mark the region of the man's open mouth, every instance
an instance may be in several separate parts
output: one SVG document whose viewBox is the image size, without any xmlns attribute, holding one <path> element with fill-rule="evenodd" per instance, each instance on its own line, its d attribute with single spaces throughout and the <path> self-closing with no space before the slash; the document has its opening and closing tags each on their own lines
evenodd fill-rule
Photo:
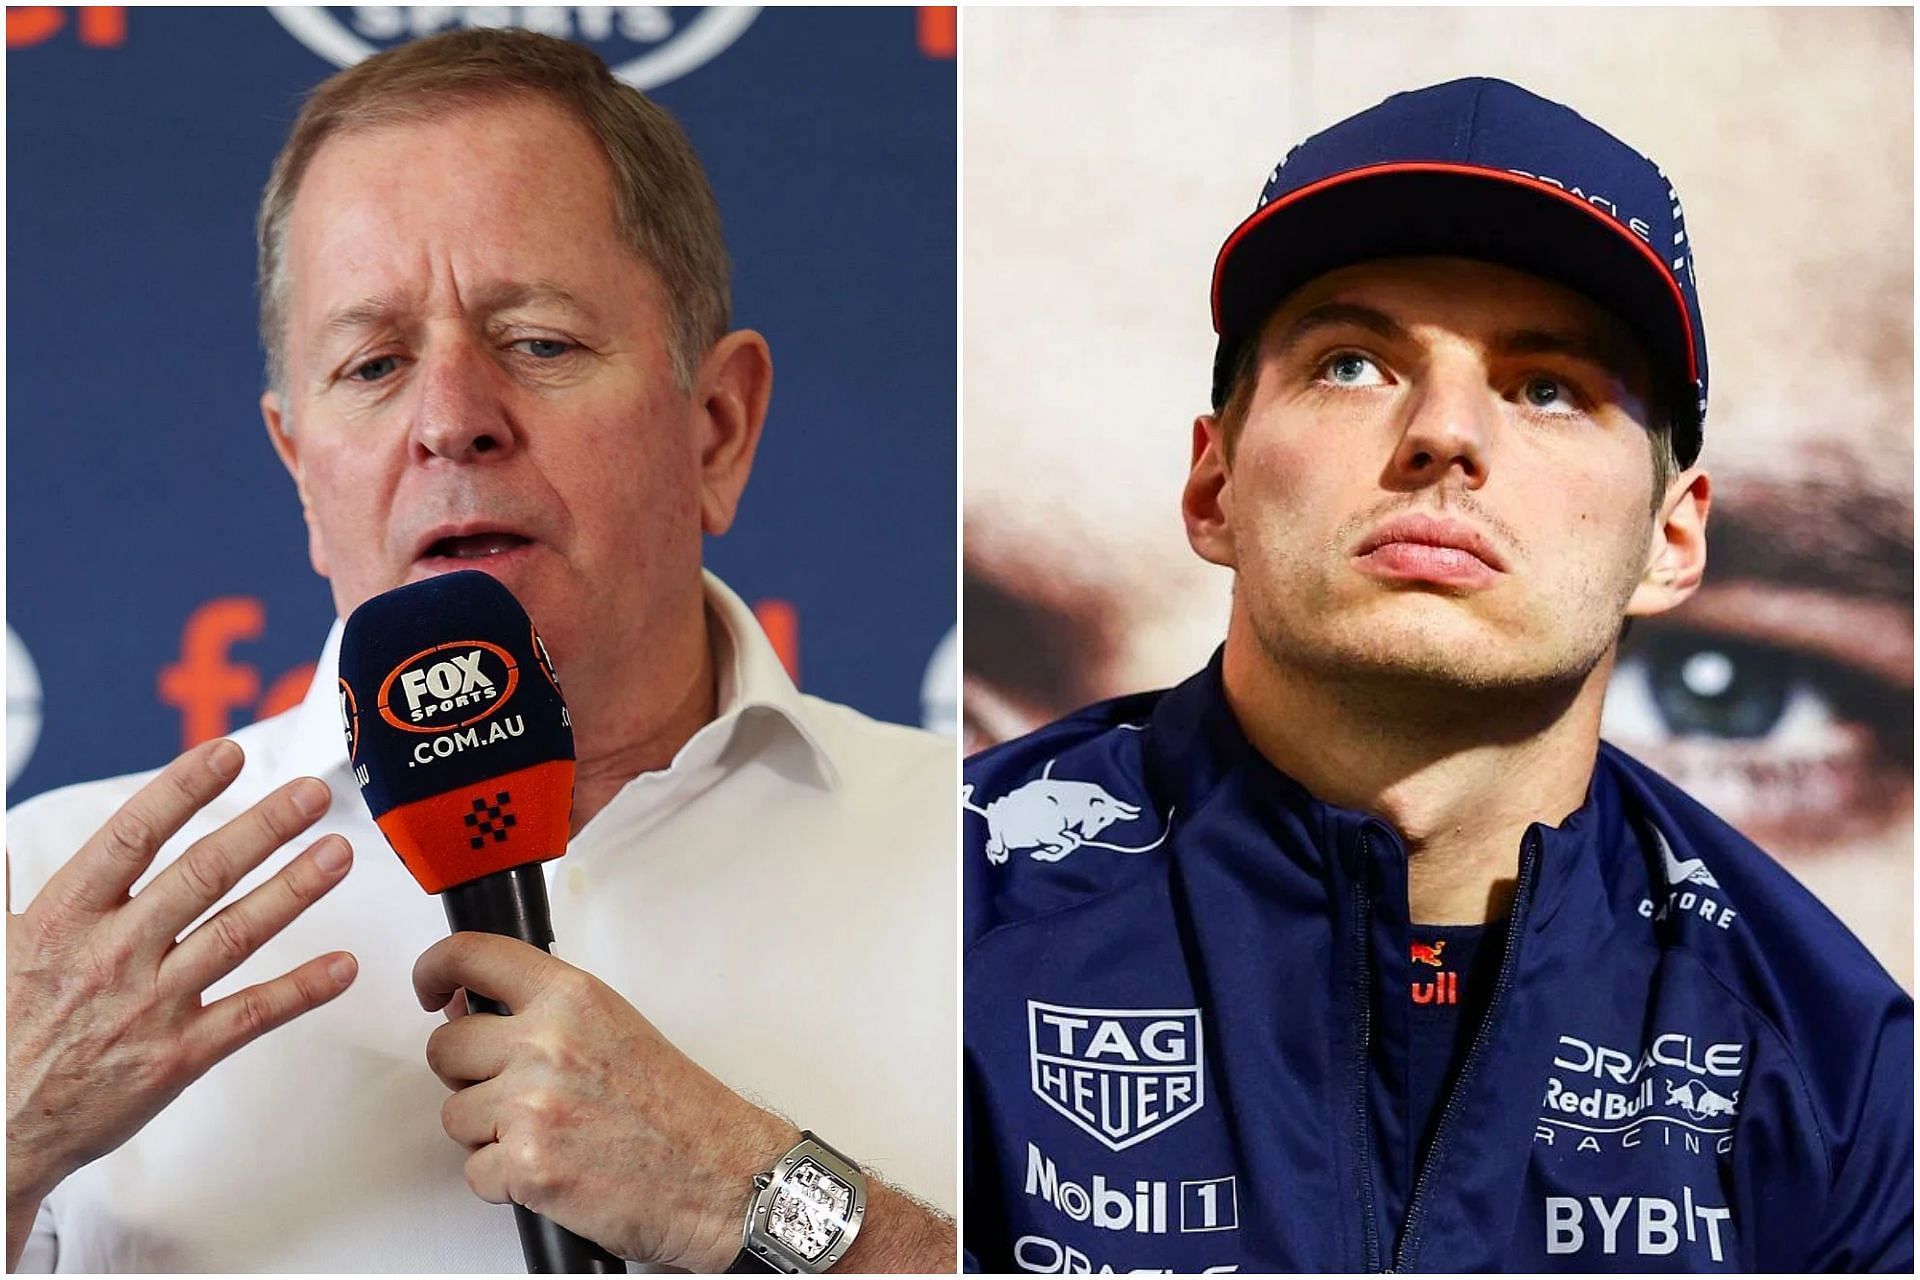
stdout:
<svg viewBox="0 0 1920 1280">
<path fill-rule="evenodd" d="M 502 532 L 488 532 L 440 538 L 429 544 L 421 558 L 482 559 L 529 545 L 531 540 L 521 535 Z"/>
</svg>

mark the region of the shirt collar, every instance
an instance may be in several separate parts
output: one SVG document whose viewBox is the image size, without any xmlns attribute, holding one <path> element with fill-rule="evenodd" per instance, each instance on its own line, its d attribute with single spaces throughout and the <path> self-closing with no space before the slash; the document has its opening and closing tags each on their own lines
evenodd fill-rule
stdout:
<svg viewBox="0 0 1920 1280">
<path fill-rule="evenodd" d="M 717 675 L 716 718 L 681 749 L 671 770 L 702 736 L 724 737 L 715 731 L 730 727 L 747 713 L 760 708 L 788 727 L 804 747 L 821 781 L 829 789 L 839 786 L 840 773 L 818 729 L 809 722 L 806 700 L 794 684 L 754 614 L 736 594 L 711 571 L 702 571 Z"/>
<path fill-rule="evenodd" d="M 806 699 L 796 688 L 755 616 L 742 599 L 713 573 L 703 569 L 703 587 L 716 674 L 716 716 L 683 745 L 664 774 L 704 766 L 718 759 L 735 737 L 735 730 L 745 720 L 763 720 L 782 727 L 804 752 L 820 783 L 830 789 L 838 787 L 841 775 L 818 729 L 809 723 Z M 292 713 L 294 734 L 285 758 L 292 769 L 321 776 L 347 769 L 348 759 L 340 720 L 338 662 L 344 623 L 336 618 L 317 661 L 312 681 L 302 702 Z"/>
</svg>

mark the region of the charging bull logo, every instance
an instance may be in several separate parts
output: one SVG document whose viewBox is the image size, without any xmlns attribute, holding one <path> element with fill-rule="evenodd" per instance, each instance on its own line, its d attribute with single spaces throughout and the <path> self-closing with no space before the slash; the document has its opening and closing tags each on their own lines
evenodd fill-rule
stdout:
<svg viewBox="0 0 1920 1280">
<path fill-rule="evenodd" d="M 473 724 L 491 715 L 511 697 L 519 681 L 517 663 L 507 651 L 487 641 L 470 640 L 445 643 L 412 656 L 395 667 L 383 681 L 378 694 L 379 713 L 390 725 L 410 732 L 437 733 Z"/>
<path fill-rule="evenodd" d="M 1720 1116 L 1733 1117 L 1736 1113 L 1737 1093 L 1732 1097 L 1719 1094 L 1697 1080 L 1690 1080 L 1677 1087 L 1669 1081 L 1665 1082 L 1666 1104 L 1678 1104 L 1688 1115 L 1697 1120 Z"/>
<path fill-rule="evenodd" d="M 1031 1088 L 1046 1104 L 1113 1151 L 1121 1151 L 1164 1131 L 1204 1106 L 1204 1058 L 1199 1009 L 1079 1008 L 1028 1000 Z"/>
<path fill-rule="evenodd" d="M 972 804 L 973 785 L 962 786 L 962 808 L 986 819 L 989 832 L 986 852 L 991 864 L 1005 864 L 1013 851 L 1029 850 L 1032 860 L 1055 863 L 1083 846 L 1125 853 L 1145 853 L 1158 847 L 1170 832 L 1172 812 L 1160 836 L 1149 844 L 1132 846 L 1101 842 L 1094 838 L 1111 825 L 1137 820 L 1141 812 L 1140 806 L 1124 802 L 1094 783 L 1051 778 L 1052 761 L 1047 762 L 1040 779 L 1025 784 L 983 807 Z"/>
<path fill-rule="evenodd" d="M 1428 965 L 1437 968 L 1444 967 L 1442 953 L 1446 945 L 1446 939 L 1440 939 L 1430 943 L 1411 941 L 1411 961 Z"/>
</svg>

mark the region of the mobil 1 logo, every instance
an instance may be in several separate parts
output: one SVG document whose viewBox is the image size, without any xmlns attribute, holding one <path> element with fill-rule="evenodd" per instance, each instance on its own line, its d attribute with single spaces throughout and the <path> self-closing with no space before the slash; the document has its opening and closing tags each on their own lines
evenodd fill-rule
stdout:
<svg viewBox="0 0 1920 1280">
<path fill-rule="evenodd" d="M 1226 1232 L 1238 1229 L 1237 1179 L 1234 1175 L 1182 1180 L 1112 1177 L 1098 1172 L 1087 1177 L 1083 1171 L 1064 1171 L 1035 1142 L 1027 1143 L 1024 1194 L 1049 1205 L 1066 1218 L 1105 1231 L 1151 1235 Z"/>
<path fill-rule="evenodd" d="M 1204 1066 L 1202 1025 L 1198 1008 L 1129 1009 L 1076 1007 L 1031 1000 L 1027 1001 L 1032 1091 L 1047 1105 L 1114 1152 L 1123 1151 L 1171 1127 L 1204 1107 Z"/>
</svg>

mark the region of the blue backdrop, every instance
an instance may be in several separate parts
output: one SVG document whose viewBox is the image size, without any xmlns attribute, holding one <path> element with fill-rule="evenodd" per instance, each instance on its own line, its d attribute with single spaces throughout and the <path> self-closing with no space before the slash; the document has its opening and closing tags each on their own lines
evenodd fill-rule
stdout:
<svg viewBox="0 0 1920 1280">
<path fill-rule="evenodd" d="M 450 24 L 517 20 L 581 40 L 645 88 L 685 124 L 713 180 L 735 265 L 735 321 L 767 334 L 778 370 L 771 415 L 739 523 L 708 549 L 708 563 L 751 603 L 793 620 L 800 687 L 887 719 L 921 722 L 924 685 L 948 691 L 955 594 L 955 93 L 951 10 L 779 10 L 743 15 L 681 9 L 360 8 L 315 9 L 284 22 L 267 10 L 13 8 L 8 11 L 7 401 L 9 805 L 58 784 L 161 765 L 188 741 L 241 726 L 296 697 L 334 614 L 326 584 L 309 570 L 295 493 L 267 443 L 255 405 L 264 377 L 254 318 L 252 223 L 260 188 L 304 94 L 358 47 L 380 48 Z"/>
</svg>

